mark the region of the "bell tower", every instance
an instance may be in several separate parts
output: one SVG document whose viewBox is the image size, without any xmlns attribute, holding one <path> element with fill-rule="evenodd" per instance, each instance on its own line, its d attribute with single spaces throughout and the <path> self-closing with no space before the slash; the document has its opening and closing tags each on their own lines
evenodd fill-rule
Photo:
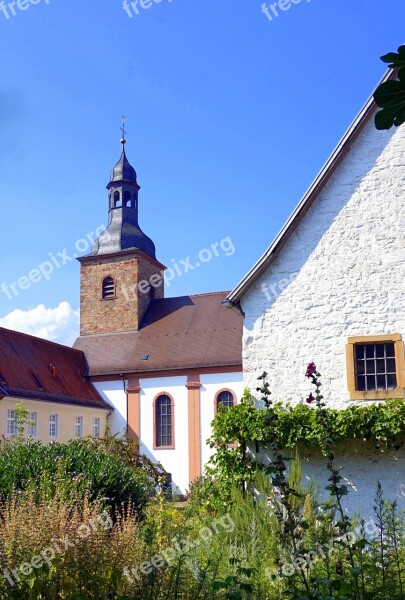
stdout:
<svg viewBox="0 0 405 600">
<path fill-rule="evenodd" d="M 122 148 L 120 159 L 112 170 L 107 188 L 108 192 L 108 226 L 94 243 L 91 253 L 78 259 L 81 265 L 80 322 L 80 335 L 86 335 L 132 331 L 138 330 L 150 301 L 164 296 L 164 266 L 156 260 L 155 246 L 151 239 L 144 234 L 138 223 L 138 196 L 140 188 L 135 170 L 128 161 L 125 150 L 125 129 L 123 125 Z"/>
</svg>

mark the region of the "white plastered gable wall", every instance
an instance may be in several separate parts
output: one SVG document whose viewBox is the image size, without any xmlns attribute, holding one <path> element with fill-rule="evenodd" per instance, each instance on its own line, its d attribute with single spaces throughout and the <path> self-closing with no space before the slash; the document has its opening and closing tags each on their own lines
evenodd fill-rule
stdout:
<svg viewBox="0 0 405 600">
<path fill-rule="evenodd" d="M 322 375 L 324 396 L 328 406 L 343 409 L 350 404 L 347 381 L 345 347 L 349 336 L 399 333 L 405 339 L 405 126 L 388 132 L 377 131 L 371 118 L 344 159 L 282 250 L 266 271 L 240 300 L 246 316 L 244 325 L 243 346 L 244 375 L 247 386 L 253 390 L 257 387 L 257 377 L 264 370 L 268 371 L 273 400 L 295 404 L 304 401 L 312 387 L 304 375 L 308 363 L 314 361 Z M 398 500 L 400 507 L 405 507 L 405 484 L 404 479 L 405 449 L 376 451 L 372 442 L 344 441 L 337 448 L 337 463 L 350 490 L 344 504 L 348 512 L 359 512 L 367 518 L 372 518 L 373 497 L 378 479 L 382 482 L 385 497 Z M 323 493 L 326 480 L 324 461 L 316 451 L 302 450 L 304 478 L 317 480 Z M 262 291 L 263 283 L 269 289 L 270 301 Z"/>
<path fill-rule="evenodd" d="M 246 383 L 253 390 L 256 386 L 256 377 L 264 370 L 269 371 L 274 400 L 296 403 L 305 398 L 310 388 L 304 375 L 307 364 L 314 360 L 323 376 L 323 392 L 330 407 L 344 408 L 349 401 L 346 373 L 345 348 L 348 336 L 402 333 L 405 338 L 405 127 L 389 132 L 377 131 L 371 119 L 280 253 L 267 270 L 244 296 L 241 303 L 246 316 L 244 329 L 243 358 Z M 263 283 L 268 288 L 267 297 L 262 288 Z"/>
</svg>

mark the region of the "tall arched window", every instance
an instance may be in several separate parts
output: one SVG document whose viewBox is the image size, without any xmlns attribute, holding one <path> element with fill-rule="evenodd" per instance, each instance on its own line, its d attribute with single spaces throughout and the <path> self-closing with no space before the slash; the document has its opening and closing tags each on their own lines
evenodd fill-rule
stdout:
<svg viewBox="0 0 405 600">
<path fill-rule="evenodd" d="M 223 390 L 218 393 L 216 397 L 215 406 L 216 412 L 221 408 L 219 407 L 229 408 L 234 406 L 235 402 L 234 396 L 232 392 L 228 390 Z"/>
<path fill-rule="evenodd" d="M 168 394 L 161 394 L 155 399 L 155 448 L 165 447 L 174 448 L 174 443 L 173 416 L 174 411 L 173 400 Z"/>
<path fill-rule="evenodd" d="M 115 296 L 115 282 L 113 278 L 111 277 L 107 277 L 103 280 L 102 287 L 102 297 L 103 299 L 114 298 Z"/>
<path fill-rule="evenodd" d="M 114 194 L 114 207 L 121 207 L 121 202 L 120 193 L 119 191 L 115 191 Z"/>
</svg>

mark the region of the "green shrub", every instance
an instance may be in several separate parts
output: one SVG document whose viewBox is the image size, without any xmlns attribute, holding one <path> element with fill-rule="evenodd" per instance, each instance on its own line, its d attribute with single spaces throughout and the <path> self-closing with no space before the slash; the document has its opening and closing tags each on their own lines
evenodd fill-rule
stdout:
<svg viewBox="0 0 405 600">
<path fill-rule="evenodd" d="M 57 492 L 66 499 L 72 498 L 72 502 L 83 499 L 85 495 L 92 501 L 98 500 L 103 502 L 114 510 L 119 506 L 131 504 L 135 508 L 142 508 L 153 491 L 155 484 L 152 472 L 137 464 L 123 461 L 121 457 L 111 453 L 102 445 L 87 439 L 82 439 L 63 444 L 55 442 L 44 446 L 41 442 L 29 440 L 3 440 L 0 444 L 0 497 L 9 498 L 13 491 L 33 490 L 52 499 Z"/>
</svg>

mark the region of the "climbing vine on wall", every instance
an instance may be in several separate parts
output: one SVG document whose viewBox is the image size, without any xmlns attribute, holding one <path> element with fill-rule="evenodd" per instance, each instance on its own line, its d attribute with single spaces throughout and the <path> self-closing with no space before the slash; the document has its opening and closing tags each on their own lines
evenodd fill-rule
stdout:
<svg viewBox="0 0 405 600">
<path fill-rule="evenodd" d="M 329 429 L 332 443 L 348 439 L 372 440 L 377 446 L 399 447 L 405 439 L 405 401 L 397 398 L 368 404 L 354 404 L 343 410 L 325 408 L 326 416 L 330 425 Z M 237 442 L 241 445 L 257 445 L 265 448 L 268 437 L 269 424 L 266 410 L 257 408 L 251 395 L 247 390 L 241 403 L 229 409 L 219 411 L 213 422 L 213 431 L 210 443 L 225 450 L 231 442 Z M 316 411 L 308 403 L 285 407 L 280 403 L 275 405 L 277 420 L 272 423 L 272 429 L 277 435 L 280 447 L 291 448 L 299 444 L 309 447 L 319 447 L 323 435 L 316 420 Z"/>
</svg>

